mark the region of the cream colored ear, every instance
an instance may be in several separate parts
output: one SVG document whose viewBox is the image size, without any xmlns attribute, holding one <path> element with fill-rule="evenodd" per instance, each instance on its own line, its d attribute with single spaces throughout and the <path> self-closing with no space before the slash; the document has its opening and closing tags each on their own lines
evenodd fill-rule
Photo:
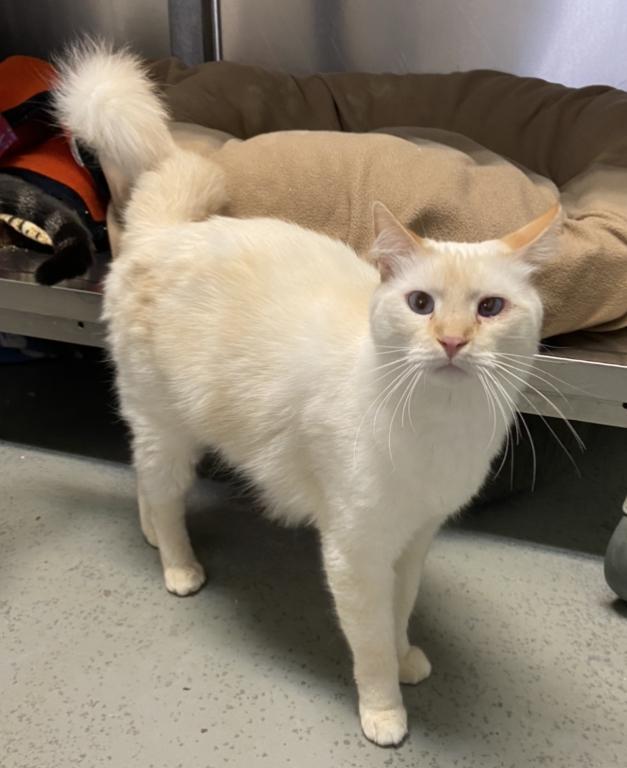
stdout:
<svg viewBox="0 0 627 768">
<path fill-rule="evenodd" d="M 502 238 L 501 241 L 512 251 L 522 251 L 536 245 L 545 235 L 549 234 L 552 229 L 556 229 L 561 221 L 562 209 L 559 200 L 546 212 L 526 225 Z"/>
<path fill-rule="evenodd" d="M 405 228 L 383 203 L 376 201 L 372 208 L 375 236 L 375 240 L 371 248 L 370 257 L 379 270 L 383 281 L 389 278 L 399 269 L 404 259 L 415 256 L 422 239 Z"/>
</svg>

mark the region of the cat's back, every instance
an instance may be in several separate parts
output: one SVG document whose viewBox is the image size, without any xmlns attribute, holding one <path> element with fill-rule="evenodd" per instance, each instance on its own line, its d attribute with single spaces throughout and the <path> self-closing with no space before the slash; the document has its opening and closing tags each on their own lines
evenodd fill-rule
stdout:
<svg viewBox="0 0 627 768">
<path fill-rule="evenodd" d="M 165 280 L 173 280 L 178 276 L 191 277 L 212 274 L 218 277 L 223 273 L 245 270 L 250 278 L 282 275 L 285 282 L 305 279 L 332 287 L 336 284 L 364 284 L 372 289 L 378 280 L 375 268 L 357 257 L 353 250 L 342 242 L 292 223 L 270 218 L 238 219 L 216 216 L 202 222 L 190 222 L 165 228 L 157 228 L 152 232 L 126 235 L 122 243 L 120 257 L 112 264 L 111 275 L 140 271 L 144 274 L 162 275 Z M 127 290 L 132 291 L 135 283 L 127 284 Z"/>
<path fill-rule="evenodd" d="M 114 335 L 147 341 L 215 333 L 231 333 L 233 343 L 264 334 L 277 338 L 313 332 L 312 325 L 318 325 L 322 335 L 331 328 L 349 334 L 357 324 L 362 332 L 367 322 L 369 302 L 378 281 L 376 269 L 360 259 L 346 244 L 290 223 L 267 218 L 242 220 L 215 216 L 204 222 L 188 223 L 125 237 L 117 260 L 113 264 L 105 286 L 105 316 Z"/>
</svg>

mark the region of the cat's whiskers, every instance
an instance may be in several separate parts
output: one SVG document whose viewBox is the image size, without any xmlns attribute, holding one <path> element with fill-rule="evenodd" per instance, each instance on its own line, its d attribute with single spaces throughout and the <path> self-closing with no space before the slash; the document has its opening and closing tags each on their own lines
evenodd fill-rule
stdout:
<svg viewBox="0 0 627 768">
<path fill-rule="evenodd" d="M 387 363 L 382 366 L 378 366 L 372 370 L 376 371 L 382 368 L 387 368 L 382 376 L 375 378 L 376 383 L 391 375 L 395 376 L 377 395 L 367 408 L 361 420 L 355 437 L 353 455 L 356 462 L 359 438 L 365 420 L 372 409 L 376 407 L 372 423 L 373 435 L 376 431 L 376 425 L 381 411 L 397 391 L 406 381 L 407 383 L 401 394 L 392 414 L 389 427 L 388 444 L 388 450 L 393 468 L 394 465 L 391 447 L 391 437 L 393 421 L 402 402 L 402 411 L 401 426 L 404 426 L 404 413 L 407 406 L 412 430 L 414 430 L 413 420 L 411 418 L 411 399 L 416 386 L 423 375 L 423 365 L 419 362 L 411 361 L 406 358 L 394 361 L 395 366 L 389 368 Z"/>
<path fill-rule="evenodd" d="M 499 363 L 503 365 L 508 366 L 513 370 L 538 380 L 547 386 L 566 402 L 566 397 L 558 385 L 569 387 L 574 390 L 579 389 L 566 381 L 554 375 L 547 371 L 538 372 L 534 364 L 516 358 L 512 361 L 507 353 L 493 353 L 494 359 Z M 580 388 L 578 392 L 585 393 Z"/>
<path fill-rule="evenodd" d="M 488 405 L 491 417 L 492 425 L 491 434 L 485 449 L 487 449 L 491 446 L 496 434 L 496 412 L 492 396 L 488 388 L 483 371 L 481 369 L 477 368 L 476 372 Z"/>
<path fill-rule="evenodd" d="M 406 354 L 408 351 L 407 347 L 400 347 L 385 345 L 381 345 L 377 344 L 377 354 L 386 354 L 401 353 Z"/>
<path fill-rule="evenodd" d="M 411 402 L 417 385 L 424 374 L 424 370 L 422 366 L 416 369 L 416 373 L 408 389 L 406 398 L 401 417 L 401 426 L 404 426 L 404 421 L 405 407 L 407 407 L 407 413 L 410 426 L 413 433 L 415 433 L 415 428 L 412 415 Z"/>
<path fill-rule="evenodd" d="M 553 428 L 537 407 L 529 398 L 521 388 L 518 388 L 518 394 L 527 404 L 541 420 L 564 452 L 573 466 L 578 476 L 582 476 L 575 460 Z M 579 435 L 558 408 L 551 403 L 552 406 L 561 414 L 561 418 L 574 436 L 580 449 L 584 451 L 585 447 Z M 492 373 L 496 376 L 500 375 L 504 381 L 509 381 L 504 377 L 515 375 L 503 370 L 499 371 L 496 370 Z M 526 384 L 530 389 L 535 390 L 532 386 Z M 511 379 L 508 383 L 512 384 Z M 549 403 L 552 402 L 546 398 Z M 541 394 L 536 390 L 537 394 Z"/>
<path fill-rule="evenodd" d="M 537 378 L 541 378 L 536 369 L 537 359 L 533 356 L 499 352 L 497 353 L 492 353 L 496 358 L 503 362 L 500 358 L 506 358 L 506 362 L 528 367 L 528 371 Z M 590 392 L 567 381 L 542 368 L 542 376 L 547 377 L 558 384 L 582 395 L 590 395 Z M 560 396 L 565 397 L 560 389 Z M 549 386 L 549 381 L 544 382 Z M 560 360 L 554 363 L 559 364 Z M 533 362 L 524 362 L 528 360 Z"/>
<path fill-rule="evenodd" d="M 499 476 L 504 466 L 509 452 L 511 439 L 510 435 L 509 422 L 498 391 L 494 385 L 494 380 L 490 371 L 483 367 L 483 373 L 486 374 L 486 384 L 493 397 L 495 403 L 503 420 L 503 424 L 506 430 L 505 435 L 505 448 L 498 468 L 494 476 L 495 480 Z"/>
<path fill-rule="evenodd" d="M 511 363 L 508 361 L 506 362 L 502 361 L 494 361 L 494 366 L 502 366 L 514 372 L 529 378 L 534 378 L 552 390 L 559 397 L 565 402 L 567 402 L 565 395 L 556 385 L 528 368 L 522 367 Z"/>
<path fill-rule="evenodd" d="M 394 464 L 392 452 L 392 438 L 393 426 L 396 415 L 403 402 L 407 392 L 408 392 L 413 380 L 413 377 L 419 370 L 420 363 L 414 363 L 413 366 L 403 381 L 409 379 L 408 384 L 399 397 L 398 401 L 392 413 L 388 430 L 388 450 L 391 464 L 394 469 Z M 401 419 L 401 427 L 403 426 L 402 417 Z"/>
<path fill-rule="evenodd" d="M 373 419 L 373 434 L 376 429 L 376 423 L 381 410 L 396 390 L 405 380 L 407 376 L 411 371 L 411 363 L 406 360 L 400 371 L 393 371 L 396 375 L 392 382 L 389 383 L 377 396 L 370 407 L 376 407 Z"/>
<path fill-rule="evenodd" d="M 516 444 L 520 444 L 520 429 L 516 419 L 517 411 L 517 407 L 511 396 L 504 387 L 500 386 L 498 381 L 492 376 L 493 372 L 488 369 L 487 374 L 498 388 L 502 395 L 505 403 L 511 416 L 511 424 L 513 424 L 516 430 Z"/>
<path fill-rule="evenodd" d="M 411 368 L 404 372 L 395 385 L 385 396 L 378 406 L 373 419 L 373 426 L 372 424 L 373 435 L 376 435 L 376 423 L 380 412 L 387 404 L 393 396 L 396 391 L 413 373 L 413 369 Z M 393 469 L 395 468 L 391 451 L 391 426 L 393 418 L 392 416 L 389 427 L 388 442 L 388 450 L 390 459 Z M 393 417 L 394 416 L 396 411 L 394 411 Z"/>
<path fill-rule="evenodd" d="M 493 376 L 492 379 L 494 383 L 498 388 L 506 399 L 510 402 L 516 425 L 520 422 L 523 426 L 529 441 L 532 454 L 532 478 L 531 491 L 535 490 L 536 477 L 537 473 L 537 457 L 535 445 L 529 428 L 523 414 L 519 411 L 516 403 L 496 376 Z M 513 465 L 513 458 L 512 461 L 512 479 L 514 470 Z M 519 393 L 518 388 L 514 387 L 517 393 Z"/>
<path fill-rule="evenodd" d="M 547 403 L 556 413 L 558 417 L 562 419 L 575 439 L 577 444 L 582 451 L 586 448 L 581 438 L 575 429 L 559 407 L 543 392 L 517 374 L 502 363 L 495 363 L 494 367 L 503 373 L 505 372 L 523 385 L 529 389 Z M 521 388 L 518 388 L 519 394 L 524 395 Z"/>
<path fill-rule="evenodd" d="M 506 420 L 505 424 L 507 432 L 511 439 L 511 454 L 510 481 L 513 489 L 513 485 L 515 466 L 515 447 L 520 444 L 521 438 L 520 426 L 518 422 L 516 405 L 512 398 L 505 388 L 499 384 L 498 380 L 493 377 L 492 373 L 488 371 L 487 374 L 494 386 L 497 393 L 501 395 Z M 515 440 L 512 432 L 512 426 L 515 431 Z"/>
<path fill-rule="evenodd" d="M 411 365 L 406 358 L 401 361 L 393 361 L 401 363 L 400 367 L 387 371 L 381 376 L 374 379 L 375 384 L 389 376 L 395 376 L 390 383 L 389 381 L 382 390 L 378 392 L 374 399 L 366 409 L 362 417 L 358 426 L 355 438 L 353 452 L 354 462 L 356 462 L 358 444 L 362 428 L 366 419 L 373 408 L 376 407 L 380 400 L 385 397 L 389 390 L 394 387 L 405 374 L 409 365 Z M 373 420 L 373 434 L 375 432 L 378 407 Z"/>
<path fill-rule="evenodd" d="M 409 361 L 406 359 L 399 360 L 395 360 L 384 363 L 373 368 L 373 372 L 380 371 L 384 369 L 390 369 L 394 370 L 394 366 L 399 366 L 407 364 Z M 392 371 L 388 370 L 378 379 L 381 380 Z"/>
</svg>

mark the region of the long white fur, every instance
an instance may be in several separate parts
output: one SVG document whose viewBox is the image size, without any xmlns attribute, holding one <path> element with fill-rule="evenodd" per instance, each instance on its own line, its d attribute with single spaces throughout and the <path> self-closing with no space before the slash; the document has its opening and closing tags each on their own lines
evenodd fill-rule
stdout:
<svg viewBox="0 0 627 768">
<path fill-rule="evenodd" d="M 59 123 L 75 138 L 96 152 L 101 163 L 106 168 L 109 181 L 117 187 L 111 194 L 124 200 L 139 178 L 161 164 L 160 175 L 150 182 L 136 207 L 138 225 L 150 226 L 154 222 L 165 223 L 186 220 L 197 220 L 220 210 L 226 202 L 225 185 L 222 169 L 203 156 L 180 149 L 173 141 L 169 129 L 169 115 L 155 85 L 139 58 L 127 49 L 115 50 L 105 42 L 87 40 L 73 46 L 58 63 L 59 76 L 53 92 L 55 110 Z"/>
<path fill-rule="evenodd" d="M 124 84 L 117 99 L 95 99 L 80 121 L 72 89 L 62 83 L 61 93 L 71 93 L 65 117 L 83 138 L 122 162 L 137 148 L 137 165 L 153 168 L 139 178 L 129 206 L 120 255 L 106 280 L 105 309 L 122 410 L 132 430 L 141 524 L 148 541 L 159 547 L 167 589 L 185 595 L 201 587 L 205 575 L 193 552 L 184 523 L 184 497 L 193 477 L 194 462 L 209 445 L 245 473 L 261 492 L 268 511 L 288 523 L 314 523 L 320 533 L 324 565 L 343 631 L 352 649 L 362 728 L 378 744 L 399 744 L 408 729 L 398 681 L 415 684 L 429 675 L 431 667 L 422 650 L 410 644 L 407 629 L 429 543 L 442 522 L 469 502 L 480 488 L 509 428 L 518 394 L 514 381 L 498 374 L 498 354 L 533 355 L 538 343 L 543 309 L 528 274 L 533 251 L 511 254 L 501 241 L 472 244 L 416 242 L 383 214 L 372 257 L 384 276 L 341 243 L 285 222 L 263 219 L 239 221 L 217 216 L 196 223 L 205 203 L 197 201 L 204 190 L 215 205 L 223 202 L 222 190 L 211 169 L 194 156 L 178 163 L 175 154 L 156 167 L 143 146 L 143 111 L 126 110 L 124 99 L 144 88 L 115 54 L 108 70 L 121 68 Z M 460 327 L 473 335 L 458 356 L 458 366 L 449 366 L 437 334 L 460 334 Z M 476 304 L 485 295 L 504 296 L 508 311 L 488 321 L 477 321 Z M 435 297 L 434 316 L 415 315 L 408 307 L 406 295 L 419 288 Z M 108 63 L 79 59 L 65 73 L 70 83 L 85 82 L 82 69 L 92 72 L 91 89 L 98 91 L 97 69 Z M 105 118 L 102 129 L 94 128 L 113 103 L 126 117 L 116 126 Z M 491 397 L 481 378 L 494 375 Z M 117 93 L 110 82 L 104 91 Z"/>
<path fill-rule="evenodd" d="M 174 150 L 174 143 L 168 129 L 168 113 L 139 58 L 127 49 L 115 50 L 107 43 L 87 40 L 72 47 L 57 65 L 59 75 L 54 92 L 54 108 L 60 123 L 76 138 L 96 151 L 101 161 L 117 170 L 132 182 L 145 170 L 152 168 Z"/>
</svg>

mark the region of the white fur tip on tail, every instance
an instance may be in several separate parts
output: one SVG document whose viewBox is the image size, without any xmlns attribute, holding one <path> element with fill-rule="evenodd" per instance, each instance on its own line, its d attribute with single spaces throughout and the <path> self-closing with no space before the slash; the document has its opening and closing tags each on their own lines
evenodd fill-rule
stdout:
<svg viewBox="0 0 627 768">
<path fill-rule="evenodd" d="M 113 165 L 132 183 L 141 172 L 155 166 L 159 159 L 171 151 L 173 144 L 169 131 L 167 111 L 139 58 L 126 49 L 114 50 L 111 44 L 101 41 L 86 40 L 72 46 L 56 63 L 59 74 L 54 91 L 54 105 L 58 120 L 73 136 L 96 152 L 100 160 Z"/>
</svg>

